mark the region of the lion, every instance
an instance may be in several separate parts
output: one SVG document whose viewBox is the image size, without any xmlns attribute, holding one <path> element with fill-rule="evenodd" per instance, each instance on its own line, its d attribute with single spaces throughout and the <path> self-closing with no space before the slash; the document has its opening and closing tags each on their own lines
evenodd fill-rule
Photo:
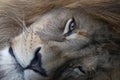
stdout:
<svg viewBox="0 0 120 80">
<path fill-rule="evenodd" d="M 120 1 L 114 0 L 56 0 L 6 0 L 4 1 L 0 0 L 0 80 L 119 80 L 120 78 L 120 43 L 119 45 L 120 37 Z"/>
</svg>

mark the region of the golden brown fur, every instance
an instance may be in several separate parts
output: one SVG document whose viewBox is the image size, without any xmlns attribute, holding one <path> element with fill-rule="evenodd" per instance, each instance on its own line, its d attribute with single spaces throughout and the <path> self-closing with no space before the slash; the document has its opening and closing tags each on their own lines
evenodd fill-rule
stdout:
<svg viewBox="0 0 120 80">
<path fill-rule="evenodd" d="M 76 0 L 78 1 L 70 0 L 44 0 L 46 1 L 38 0 L 31 0 L 27 1 L 23 0 L 7 0 L 3 1 L 1 0 L 0 3 L 0 16 L 1 21 L 0 24 L 2 29 L 0 29 L 1 30 L 0 32 L 4 32 L 2 33 L 0 33 L 2 40 L 0 40 L 1 46 L 4 40 L 4 42 L 7 42 L 13 36 L 15 36 L 11 33 L 14 31 L 11 30 L 17 31 L 16 33 L 15 31 L 16 35 L 19 31 L 15 30 L 22 27 L 21 26 L 25 23 L 27 26 L 34 22 L 34 21 L 37 17 L 38 16 L 43 14 L 54 8 L 61 7 L 76 8 L 80 6 L 81 7 L 89 14 L 94 16 L 93 17 L 100 19 L 109 23 L 114 26 L 113 28 L 118 31 L 115 32 L 119 33 L 119 23 L 120 19 L 119 10 L 119 6 L 120 2 L 116 0 L 91 0 L 93 1 L 87 0 Z M 3 28 L 6 30 L 2 30 Z M 4 34 L 4 38 L 2 35 Z M 24 18 L 24 23 L 23 21 Z M 9 35 L 12 34 L 11 36 Z M 2 24 L 4 24 L 3 26 Z M 8 26 L 9 24 L 9 28 Z M 17 24 L 17 28 L 16 26 Z M 11 29 L 12 26 L 12 30 Z M 19 19 L 21 20 L 18 20 Z M 11 31 L 8 31 L 9 30 Z M 7 31 L 9 32 L 6 32 Z M 7 36 L 8 35 L 10 36 Z"/>
<path fill-rule="evenodd" d="M 119 60 L 120 52 L 120 43 L 119 45 L 120 37 L 120 1 L 116 0 L 75 0 L 77 1 L 73 0 L 8 0 L 4 1 L 0 0 L 0 49 L 3 49 L 4 47 L 9 45 L 12 39 L 16 36 L 20 34 L 35 21 L 46 13 L 52 10 L 52 9 L 63 8 L 75 9 L 79 11 L 79 10 L 88 15 L 94 19 L 104 23 L 108 25 L 109 27 L 109 28 L 113 34 L 111 35 L 113 36 L 110 43 L 106 44 L 103 45 L 104 49 L 111 51 L 111 55 L 113 55 L 113 56 L 110 61 L 113 67 L 109 69 L 109 68 L 104 71 L 104 69 L 102 70 L 103 69 L 99 70 L 98 68 L 98 73 L 97 73 L 94 75 L 88 77 L 87 79 L 85 77 L 85 80 L 119 80 L 120 79 L 119 74 L 120 76 L 120 58 Z M 82 59 L 86 66 L 90 67 L 91 68 L 87 63 L 86 59 L 89 58 L 87 59 L 92 58 L 89 56 L 85 56 L 85 60 L 83 59 Z M 58 52 L 58 50 L 57 48 L 53 48 L 54 46 L 51 47 L 55 50 L 54 51 Z M 79 33 L 82 35 L 86 35 L 86 33 Z M 94 72 L 92 73 L 88 73 L 90 74 L 94 74 Z M 74 79 L 74 80 L 78 80 L 79 79 Z M 90 46 L 90 47 L 94 48 L 91 46 Z M 78 78 L 80 79 L 82 78 Z M 68 80 L 67 78 L 66 80 Z M 93 54 L 92 55 L 93 57 Z"/>
</svg>

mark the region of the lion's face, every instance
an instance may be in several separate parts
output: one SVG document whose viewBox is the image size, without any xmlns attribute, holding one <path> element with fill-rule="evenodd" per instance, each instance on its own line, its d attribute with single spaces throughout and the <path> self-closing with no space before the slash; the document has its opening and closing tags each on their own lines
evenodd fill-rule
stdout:
<svg viewBox="0 0 120 80">
<path fill-rule="evenodd" d="M 92 72 L 96 69 L 97 65 L 100 65 L 104 66 L 104 64 L 109 65 L 105 61 L 109 60 L 108 59 L 108 54 L 106 51 L 102 50 L 104 52 L 100 52 L 102 48 L 101 49 L 101 44 L 96 44 L 100 42 L 102 42 L 100 43 L 107 41 L 109 37 L 109 31 L 106 24 L 94 19 L 90 16 L 84 13 L 84 11 L 78 11 L 75 9 L 55 9 L 45 14 L 27 28 L 18 36 L 13 39 L 12 38 L 11 44 L 9 50 L 10 53 L 15 55 L 14 56 L 15 60 L 13 60 L 17 63 L 15 66 L 20 66 L 15 68 L 17 69 L 22 68 L 22 72 L 21 73 L 24 77 L 25 75 L 25 80 L 41 80 L 54 78 L 55 79 L 61 77 L 60 79 L 63 80 L 75 80 L 78 78 L 82 79 L 86 79 L 85 74 L 88 75 L 87 71 L 88 72 Z M 104 61 L 102 64 L 100 63 L 101 64 L 97 63 L 100 61 Z"/>
</svg>

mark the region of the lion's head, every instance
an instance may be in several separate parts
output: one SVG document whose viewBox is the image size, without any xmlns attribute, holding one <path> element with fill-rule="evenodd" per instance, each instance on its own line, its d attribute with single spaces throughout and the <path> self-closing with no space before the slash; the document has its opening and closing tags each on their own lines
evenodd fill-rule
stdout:
<svg viewBox="0 0 120 80">
<path fill-rule="evenodd" d="M 6 46 L 2 47 L 0 53 L 0 79 L 3 80 L 119 80 L 120 69 L 118 68 L 120 67 L 119 63 L 120 59 L 119 48 L 119 25 L 120 17 L 118 9 L 119 3 L 115 4 L 113 3 L 111 4 L 109 3 L 105 6 L 97 4 L 96 6 L 89 6 L 92 4 L 86 6 L 82 6 L 81 1 L 71 2 L 68 4 L 64 3 L 61 5 L 53 1 L 54 2 L 47 6 L 52 8 L 42 12 L 38 11 L 36 15 L 28 18 L 27 16 L 30 16 L 32 12 L 30 14 L 29 10 L 24 22 L 22 22 L 23 30 L 20 26 L 18 31 L 17 30 L 21 23 L 19 18 L 17 17 L 17 19 L 13 17 L 15 13 L 10 15 L 6 13 L 1 11 L 1 19 L 3 22 L 1 21 L 0 32 L 5 26 L 8 27 L 8 25 L 3 25 L 4 22 L 10 21 L 10 26 L 14 27 L 9 30 L 5 28 L 8 32 L 1 32 L 0 34 L 6 34 L 12 36 L 12 38 L 5 38 L 6 42 L 1 40 L 2 45 L 5 43 Z M 10 12 L 6 7 L 1 9 Z M 56 5 L 60 5 L 57 8 L 54 3 L 56 3 Z M 12 5 L 12 9 L 17 6 Z M 40 6 L 39 9 L 44 8 Z M 19 16 L 18 15 L 17 12 L 15 16 Z M 0 37 L 5 37 L 2 35 L 0 35 Z M 20 5 L 23 4 L 22 0 Z M 15 23 L 14 20 L 18 20 Z M 27 10 L 23 8 L 22 7 L 23 10 Z M 14 31 L 17 35 L 13 33 Z M 107 3 L 103 3 L 104 5 Z M 57 2 L 62 1 L 60 0 Z"/>
</svg>

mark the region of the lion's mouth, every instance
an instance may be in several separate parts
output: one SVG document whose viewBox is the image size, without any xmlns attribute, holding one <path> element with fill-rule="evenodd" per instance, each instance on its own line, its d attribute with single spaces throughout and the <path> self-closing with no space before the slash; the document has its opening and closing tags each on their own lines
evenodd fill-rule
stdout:
<svg viewBox="0 0 120 80">
<path fill-rule="evenodd" d="M 42 62 L 41 57 L 42 57 L 40 53 L 39 52 L 41 49 L 41 47 L 40 47 L 36 49 L 34 58 L 33 59 L 31 62 L 25 69 L 31 69 L 36 72 L 43 76 L 43 77 L 47 77 L 48 76 L 46 71 L 42 66 Z"/>
<path fill-rule="evenodd" d="M 47 74 L 44 68 L 41 67 L 41 60 L 40 59 L 42 58 L 38 58 L 42 56 L 36 52 L 37 53 L 34 58 L 28 66 L 24 68 L 23 66 L 22 68 L 22 66 L 18 61 L 16 58 L 16 57 L 12 48 L 11 46 L 9 49 L 10 56 L 11 55 L 12 56 L 17 64 L 17 66 L 20 66 L 18 67 L 22 70 L 20 71 L 28 70 L 28 69 L 32 70 L 45 77 L 47 77 Z"/>
</svg>

